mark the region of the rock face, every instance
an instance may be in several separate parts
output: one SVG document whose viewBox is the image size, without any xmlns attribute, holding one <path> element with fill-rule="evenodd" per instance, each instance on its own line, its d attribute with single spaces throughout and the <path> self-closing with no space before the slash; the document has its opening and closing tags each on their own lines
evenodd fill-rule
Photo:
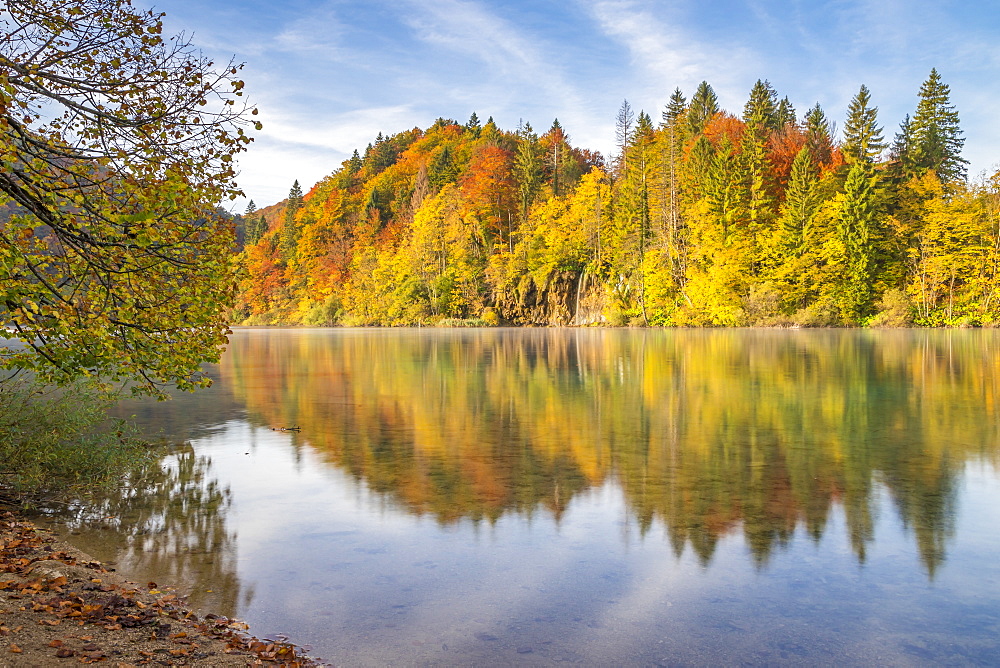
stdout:
<svg viewBox="0 0 1000 668">
<path fill-rule="evenodd" d="M 517 286 L 503 294 L 497 296 L 497 306 L 504 320 L 514 325 L 557 326 L 585 325 L 603 322 L 604 294 L 603 288 L 585 273 L 570 271 L 555 271 L 550 273 L 544 283 L 538 284 L 532 275 L 523 276 Z"/>
</svg>

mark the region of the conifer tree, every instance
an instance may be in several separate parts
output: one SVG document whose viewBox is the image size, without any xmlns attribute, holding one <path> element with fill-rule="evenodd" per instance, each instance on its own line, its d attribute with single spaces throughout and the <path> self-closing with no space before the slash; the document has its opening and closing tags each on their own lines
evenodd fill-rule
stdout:
<svg viewBox="0 0 1000 668">
<path fill-rule="evenodd" d="M 861 85 L 859 92 L 853 98 L 848 109 L 848 114 L 844 127 L 844 139 L 842 150 L 845 160 L 851 164 L 861 162 L 872 164 L 885 147 L 882 134 L 882 128 L 877 125 L 877 118 L 878 108 L 869 106 L 870 102 L 870 91 L 865 85 Z"/>
<path fill-rule="evenodd" d="M 808 145 L 802 147 L 793 162 L 786 193 L 786 198 L 782 208 L 781 226 L 784 246 L 787 251 L 796 257 L 801 256 L 807 241 L 816 211 L 821 201 L 817 188 L 818 180 L 817 168 Z"/>
<path fill-rule="evenodd" d="M 526 123 L 520 130 L 514 164 L 514 176 L 517 184 L 520 201 L 521 222 L 526 221 L 531 207 L 539 191 L 542 180 L 542 168 L 538 144 L 538 137 L 532 130 L 530 123 Z"/>
<path fill-rule="evenodd" d="M 303 204 L 303 194 L 297 178 L 290 189 L 285 208 L 283 223 L 281 230 L 279 245 L 282 257 L 286 261 L 294 255 L 298 241 L 299 233 L 296 216 Z"/>
<path fill-rule="evenodd" d="M 786 95 L 779 103 L 776 112 L 776 126 L 779 130 L 787 126 L 795 126 L 797 122 L 796 112 L 788 97 Z"/>
<path fill-rule="evenodd" d="M 967 161 L 961 157 L 964 140 L 959 124 L 959 114 L 950 101 L 950 87 L 942 81 L 936 69 L 932 69 L 928 78 L 921 86 L 917 109 L 912 120 L 910 153 L 915 167 L 918 171 L 935 170 L 943 183 L 965 179 Z"/>
<path fill-rule="evenodd" d="M 858 162 L 851 167 L 845 183 L 844 199 L 837 226 L 838 236 L 844 251 L 844 273 L 841 280 L 841 311 L 849 321 L 857 323 L 870 314 L 874 298 L 875 256 L 875 236 L 877 232 L 878 214 L 875 199 L 875 177 L 870 174 L 870 168 L 866 163 Z"/>
<path fill-rule="evenodd" d="M 806 114 L 804 118 L 806 137 L 806 144 L 810 149 L 813 159 L 819 164 L 825 164 L 830 162 L 832 155 L 832 139 L 835 129 L 817 102 Z"/>
<path fill-rule="evenodd" d="M 912 122 L 908 113 L 900 124 L 900 129 L 895 135 L 893 143 L 890 149 L 890 158 L 893 162 L 892 171 L 897 178 L 906 179 L 912 178 L 915 174 L 915 169 L 911 152 L 912 142 Z"/>
<path fill-rule="evenodd" d="M 674 123 L 680 114 L 684 112 L 687 102 L 680 88 L 675 88 L 661 116 L 663 125 L 667 127 Z"/>
<path fill-rule="evenodd" d="M 714 89 L 705 81 L 701 81 L 692 97 L 688 115 L 689 128 L 692 135 L 701 133 L 709 119 L 719 111 L 718 99 Z"/>
<path fill-rule="evenodd" d="M 778 109 L 777 94 L 769 82 L 758 79 L 751 90 L 749 99 L 744 108 L 743 121 L 765 137 L 769 133 L 778 129 Z"/>
</svg>

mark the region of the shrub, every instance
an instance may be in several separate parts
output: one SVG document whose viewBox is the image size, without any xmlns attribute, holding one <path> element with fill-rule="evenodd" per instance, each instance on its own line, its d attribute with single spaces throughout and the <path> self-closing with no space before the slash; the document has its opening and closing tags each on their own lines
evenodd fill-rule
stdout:
<svg viewBox="0 0 1000 668">
<path fill-rule="evenodd" d="M 0 380 L 0 483 L 18 493 L 62 490 L 67 488 L 100 486 L 119 479 L 125 473 L 152 460 L 153 452 L 137 435 L 135 429 L 121 420 L 109 418 L 107 412 L 115 398 L 107 389 L 92 381 L 82 381 L 63 387 L 46 386 L 24 376 Z"/>
</svg>

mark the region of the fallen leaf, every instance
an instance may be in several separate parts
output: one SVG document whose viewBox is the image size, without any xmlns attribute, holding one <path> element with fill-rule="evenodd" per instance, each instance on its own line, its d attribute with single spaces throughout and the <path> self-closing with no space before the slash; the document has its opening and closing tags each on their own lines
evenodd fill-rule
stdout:
<svg viewBox="0 0 1000 668">
<path fill-rule="evenodd" d="M 15 644 L 11 643 L 9 646 L 9 652 L 14 653 L 22 653 L 23 650 L 18 646 Z"/>
</svg>

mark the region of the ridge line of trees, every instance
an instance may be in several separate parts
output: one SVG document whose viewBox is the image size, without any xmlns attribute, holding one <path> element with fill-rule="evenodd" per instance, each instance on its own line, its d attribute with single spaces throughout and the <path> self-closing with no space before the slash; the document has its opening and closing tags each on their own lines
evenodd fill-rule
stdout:
<svg viewBox="0 0 1000 668">
<path fill-rule="evenodd" d="M 606 162 L 602 155 L 575 147 L 558 119 L 540 135 L 524 120 L 511 132 L 473 114 L 466 123 L 440 118 L 428 128 L 382 136 L 304 194 L 296 182 L 286 201 L 260 211 L 247 208 L 243 282 L 234 320 L 249 324 L 416 325 L 458 320 L 473 324 L 587 324 L 689 326 L 824 326 L 991 325 L 1000 322 L 995 278 L 1000 265 L 999 176 L 970 185 L 961 151 L 965 141 L 949 88 L 934 69 L 919 90 L 916 108 L 889 143 L 871 91 L 863 84 L 850 102 L 839 143 L 834 124 L 817 103 L 802 115 L 765 80 L 757 80 L 740 115 L 721 109 L 714 89 L 703 81 L 688 100 L 679 88 L 672 93 L 657 126 L 650 115 L 624 102 L 616 117 L 616 155 Z"/>
</svg>

